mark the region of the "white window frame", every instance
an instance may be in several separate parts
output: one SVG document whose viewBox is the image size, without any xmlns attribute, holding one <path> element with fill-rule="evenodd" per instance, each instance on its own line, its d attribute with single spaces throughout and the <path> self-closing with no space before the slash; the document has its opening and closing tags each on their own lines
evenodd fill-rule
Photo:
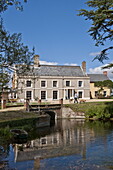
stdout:
<svg viewBox="0 0 113 170">
<path fill-rule="evenodd" d="M 53 90 L 52 93 L 52 99 L 54 100 L 58 100 L 59 99 L 59 95 L 58 90 Z M 57 91 L 57 99 L 53 99 L 53 91 Z"/>
<path fill-rule="evenodd" d="M 71 80 L 65 80 L 65 86 L 67 87 L 71 87 Z M 70 82 L 70 86 L 66 86 L 66 82 L 69 81 Z"/>
<path fill-rule="evenodd" d="M 47 81 L 45 80 L 40 80 L 40 85 L 41 88 L 45 88 L 47 87 Z M 43 87 L 41 85 L 42 85 L 41 82 L 44 81 L 45 81 L 45 86 Z"/>
<path fill-rule="evenodd" d="M 47 100 L 47 95 L 47 90 L 41 90 L 40 93 L 40 99 L 43 100 Z M 46 92 L 46 97 L 45 95 L 46 98 L 44 99 L 41 98 L 41 92 L 44 91 Z"/>
<path fill-rule="evenodd" d="M 29 79 L 27 80 L 26 81 L 26 82 L 25 86 L 26 84 L 26 88 L 32 88 L 32 81 Z M 27 82 L 28 81 L 31 81 L 31 86 L 29 87 L 27 87 Z"/>
<path fill-rule="evenodd" d="M 52 87 L 54 88 L 58 87 L 58 81 L 57 80 L 53 80 L 52 83 Z M 57 82 L 57 86 L 54 87 L 53 84 L 53 82 L 57 81 L 55 82 Z"/>
<path fill-rule="evenodd" d="M 77 85 L 78 83 L 78 88 L 80 88 L 84 87 L 84 81 L 82 80 L 78 80 Z M 79 82 L 81 81 L 82 82 L 82 86 L 79 86 Z"/>
<path fill-rule="evenodd" d="M 82 92 L 82 98 L 80 99 L 84 98 L 84 90 L 79 90 L 78 89 L 77 94 L 79 98 L 79 92 Z"/>
<path fill-rule="evenodd" d="M 31 99 L 30 100 L 34 99 L 33 98 L 33 90 L 26 90 L 25 93 L 25 98 L 26 100 L 27 92 L 27 91 L 31 91 Z"/>
</svg>

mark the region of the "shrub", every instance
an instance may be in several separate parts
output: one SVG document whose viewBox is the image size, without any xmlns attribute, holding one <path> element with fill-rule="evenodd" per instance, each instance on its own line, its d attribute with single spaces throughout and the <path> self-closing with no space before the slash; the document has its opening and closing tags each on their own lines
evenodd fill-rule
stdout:
<svg viewBox="0 0 113 170">
<path fill-rule="evenodd" d="M 89 107 L 86 111 L 86 118 L 90 118 L 101 119 L 106 119 L 107 117 L 107 119 L 111 117 L 111 112 L 110 114 L 109 109 L 105 109 L 107 108 L 106 105 L 95 105 L 97 106 Z"/>
</svg>

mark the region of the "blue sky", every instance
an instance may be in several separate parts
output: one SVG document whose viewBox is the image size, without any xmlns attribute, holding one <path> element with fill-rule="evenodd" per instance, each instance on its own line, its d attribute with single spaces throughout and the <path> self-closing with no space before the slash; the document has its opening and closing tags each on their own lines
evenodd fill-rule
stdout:
<svg viewBox="0 0 113 170">
<path fill-rule="evenodd" d="M 16 32 L 18 33 L 22 33 L 22 40 L 24 44 L 29 46 L 30 50 L 34 45 L 36 53 L 40 55 L 40 59 L 42 63 L 57 64 L 63 65 L 66 64 L 70 64 L 81 65 L 82 61 L 86 61 L 87 65 L 87 72 L 96 73 L 104 72 L 99 67 L 103 65 L 97 61 L 92 62 L 95 55 L 97 53 L 105 47 L 98 48 L 94 46 L 95 42 L 91 38 L 87 32 L 91 25 L 90 21 L 85 21 L 83 17 L 77 16 L 78 10 L 82 8 L 88 8 L 85 4 L 86 0 L 28 0 L 28 3 L 24 4 L 24 11 L 22 12 L 16 10 L 12 7 L 7 10 L 3 15 L 5 27 L 12 33 Z M 111 55 L 109 60 L 103 64 L 110 63 L 113 60 Z M 113 76 L 111 73 L 113 70 L 109 70 L 109 75 L 111 79 Z"/>
</svg>

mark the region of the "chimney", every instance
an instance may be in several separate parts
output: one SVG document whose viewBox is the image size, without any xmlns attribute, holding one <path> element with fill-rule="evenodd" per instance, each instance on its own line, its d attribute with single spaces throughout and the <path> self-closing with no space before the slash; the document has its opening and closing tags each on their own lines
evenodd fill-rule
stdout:
<svg viewBox="0 0 113 170">
<path fill-rule="evenodd" d="M 103 71 L 103 74 L 107 76 L 107 71 Z"/>
<path fill-rule="evenodd" d="M 86 62 L 84 60 L 82 63 L 82 68 L 84 72 L 85 74 L 86 72 Z"/>
<path fill-rule="evenodd" d="M 35 67 L 39 67 L 40 66 L 39 59 L 39 55 L 34 55 L 34 65 Z"/>
</svg>

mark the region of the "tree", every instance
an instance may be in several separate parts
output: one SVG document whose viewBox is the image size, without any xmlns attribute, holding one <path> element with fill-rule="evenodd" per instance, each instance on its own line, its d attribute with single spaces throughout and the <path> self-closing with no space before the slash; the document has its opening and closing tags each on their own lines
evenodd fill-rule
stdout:
<svg viewBox="0 0 113 170">
<path fill-rule="evenodd" d="M 7 32 L 3 25 L 3 20 L 1 16 L 0 29 L 0 89 L 1 89 L 5 86 L 6 86 L 10 79 L 9 80 L 10 74 L 11 72 L 8 70 L 13 70 L 20 71 L 18 67 L 18 69 L 14 67 L 17 65 L 17 64 L 24 68 L 25 69 L 27 69 L 29 66 L 31 64 L 34 53 L 34 47 L 32 51 L 29 50 L 28 46 L 24 45 L 21 41 L 22 41 L 22 36 L 19 32 L 19 34 L 15 33 L 11 35 L 8 31 Z M 16 9 L 22 10 L 23 8 L 23 7 L 20 1 L 12 0 L 2 0 L 0 4 L 0 14 L 1 14 L 6 10 L 7 10 L 9 6 L 14 5 L 15 5 Z M 2 78 L 4 79 L 4 75 L 6 79 L 6 75 L 7 77 L 7 81 L 3 81 Z M 28 1 L 24 0 L 22 1 L 26 2 Z M 22 69 L 21 69 L 21 70 L 25 71 Z"/>
<path fill-rule="evenodd" d="M 86 20 L 88 20 L 92 21 L 92 25 L 89 30 L 90 35 L 96 42 L 95 44 L 96 46 L 105 45 L 105 43 L 108 39 L 111 42 L 113 39 L 113 0 L 91 0 L 86 2 L 87 6 L 91 8 L 91 10 L 87 10 L 83 9 L 79 10 L 79 16 L 84 16 Z M 107 51 L 112 50 L 113 48 L 113 46 L 109 46 L 101 51 L 100 54 L 95 57 L 94 60 L 97 59 L 101 62 L 108 59 L 108 55 Z M 113 63 L 111 63 L 104 68 L 109 68 L 113 67 Z"/>
<path fill-rule="evenodd" d="M 105 87 L 106 87 L 110 89 L 111 92 L 113 88 L 113 82 L 110 80 L 105 80 L 103 81 L 99 81 L 94 83 L 95 87 L 98 87 L 99 88 L 98 92 L 99 96 L 102 90 L 103 92 L 104 88 Z"/>
<path fill-rule="evenodd" d="M 22 12 L 23 9 L 22 2 L 17 0 L 1 0 L 0 3 L 0 13 L 1 13 L 7 10 L 9 6 L 13 6 L 14 5 L 15 6 L 17 10 L 21 10 Z M 27 2 L 27 0 L 22 0 L 25 2 Z"/>
</svg>

